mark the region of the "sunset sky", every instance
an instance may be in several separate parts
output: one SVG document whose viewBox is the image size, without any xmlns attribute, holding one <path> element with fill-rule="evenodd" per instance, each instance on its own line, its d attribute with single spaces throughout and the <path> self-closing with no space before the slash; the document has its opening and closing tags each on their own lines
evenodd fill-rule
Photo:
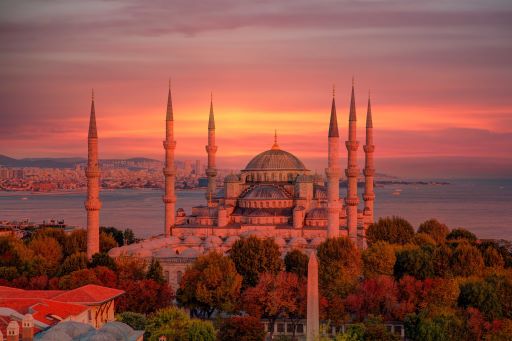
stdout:
<svg viewBox="0 0 512 341">
<path fill-rule="evenodd" d="M 368 92 L 371 88 L 378 171 L 399 175 L 440 177 L 447 176 L 506 176 L 512 173 L 512 0 L 431 0 L 244 1 L 236 0 L 194 1 L 66 1 L 4 1 L 0 5 L 0 153 L 13 157 L 85 156 L 91 88 L 95 89 L 101 158 L 142 157 L 163 158 L 164 123 L 168 78 L 172 78 L 177 159 L 204 159 L 210 91 L 213 95 L 216 122 L 219 168 L 242 167 L 252 156 L 270 147 L 277 128 L 281 147 L 302 158 L 311 169 L 321 170 L 325 162 L 332 84 L 336 83 L 336 97 L 341 139 L 346 139 L 351 77 L 355 77 L 359 126 L 363 128 Z M 364 132 L 361 128 L 358 139 L 364 142 Z"/>
</svg>

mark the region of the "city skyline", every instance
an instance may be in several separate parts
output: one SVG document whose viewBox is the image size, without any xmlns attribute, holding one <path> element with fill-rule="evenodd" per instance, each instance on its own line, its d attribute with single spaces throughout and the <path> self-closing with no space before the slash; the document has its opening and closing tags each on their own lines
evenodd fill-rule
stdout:
<svg viewBox="0 0 512 341">
<path fill-rule="evenodd" d="M 5 48 L 1 56 L 3 83 L 0 89 L 2 126 L 0 132 L 1 153 L 12 157 L 65 156 L 86 156 L 84 145 L 90 89 L 95 88 L 102 142 L 100 158 L 150 157 L 161 160 L 161 142 L 165 135 L 162 125 L 168 77 L 172 77 L 175 117 L 175 137 L 181 142 L 176 149 L 176 159 L 205 159 L 206 126 L 211 91 L 216 111 L 219 168 L 239 168 L 257 152 L 270 148 L 276 128 L 283 147 L 300 155 L 311 169 L 323 170 L 322 154 L 326 147 L 324 121 L 328 118 L 331 86 L 336 83 L 340 130 L 346 132 L 351 76 L 355 77 L 358 115 L 362 115 L 370 86 L 374 107 L 375 135 L 380 147 L 378 156 L 379 168 L 388 173 L 416 177 L 463 176 L 504 177 L 512 171 L 512 162 L 508 152 L 512 147 L 511 103 L 507 94 L 511 81 L 508 64 L 511 54 L 507 41 L 510 24 L 507 19 L 512 8 L 506 1 L 494 0 L 483 4 L 476 1 L 431 2 L 427 4 L 398 0 L 384 3 L 379 1 L 265 3 L 254 6 L 249 3 L 224 1 L 212 5 L 194 3 L 178 5 L 140 6 L 134 3 L 96 2 L 78 5 L 50 1 L 44 6 L 5 2 L 0 18 L 3 28 L 0 38 Z M 355 20 L 352 13 L 359 13 L 361 20 Z"/>
</svg>

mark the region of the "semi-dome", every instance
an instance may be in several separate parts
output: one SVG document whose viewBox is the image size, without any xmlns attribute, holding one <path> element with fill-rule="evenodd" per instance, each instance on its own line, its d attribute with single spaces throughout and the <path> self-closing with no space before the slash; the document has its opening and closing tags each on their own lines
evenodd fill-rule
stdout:
<svg viewBox="0 0 512 341">
<path fill-rule="evenodd" d="M 313 219 L 327 219 L 328 214 L 327 209 L 328 208 L 322 207 L 317 207 L 308 212 L 308 213 L 306 216 L 306 218 Z"/>
<path fill-rule="evenodd" d="M 283 189 L 279 187 L 271 185 L 258 185 L 251 189 L 243 195 L 243 199 L 257 200 L 266 199 L 289 199 L 290 195 Z"/>
<path fill-rule="evenodd" d="M 245 168 L 245 171 L 279 170 L 297 170 L 302 171 L 306 170 L 306 168 L 302 161 L 292 154 L 286 151 L 276 148 L 271 149 L 261 153 L 256 156 L 249 162 Z"/>
</svg>

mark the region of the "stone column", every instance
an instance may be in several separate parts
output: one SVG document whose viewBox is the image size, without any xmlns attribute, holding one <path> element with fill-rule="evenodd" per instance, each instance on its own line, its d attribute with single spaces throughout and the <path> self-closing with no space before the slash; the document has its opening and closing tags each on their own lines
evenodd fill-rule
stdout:
<svg viewBox="0 0 512 341">
<path fill-rule="evenodd" d="M 316 251 L 312 251 L 310 255 L 308 263 L 307 295 L 307 320 L 306 341 L 313 341 L 317 339 L 319 335 L 319 302 L 318 279 L 318 262 L 316 256 Z"/>
</svg>

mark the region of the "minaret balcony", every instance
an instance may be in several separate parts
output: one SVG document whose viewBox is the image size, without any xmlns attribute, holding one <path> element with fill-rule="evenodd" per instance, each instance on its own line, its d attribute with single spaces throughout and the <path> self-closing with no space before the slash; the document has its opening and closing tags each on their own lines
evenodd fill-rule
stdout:
<svg viewBox="0 0 512 341">
<path fill-rule="evenodd" d="M 346 176 L 349 177 L 358 177 L 359 173 L 359 169 L 356 167 L 347 168 L 345 171 Z"/>
<path fill-rule="evenodd" d="M 163 140 L 163 145 L 164 149 L 168 149 L 173 150 L 176 148 L 176 141 L 171 141 L 173 140 L 169 141 L 165 140 L 164 142 Z"/>
<path fill-rule="evenodd" d="M 164 176 L 174 176 L 176 175 L 176 171 L 175 168 L 163 168 L 163 172 Z"/>
<path fill-rule="evenodd" d="M 352 197 L 348 198 L 345 198 L 345 203 L 349 206 L 357 206 L 359 203 L 359 198 L 357 197 Z"/>
<path fill-rule="evenodd" d="M 365 168 L 364 167 L 363 172 L 366 177 L 373 176 L 375 175 L 375 169 L 373 168 Z"/>
<path fill-rule="evenodd" d="M 340 176 L 341 171 L 340 168 L 334 167 L 329 167 L 325 169 L 325 173 L 328 179 L 329 178 L 339 178 Z"/>
<path fill-rule="evenodd" d="M 175 203 L 176 201 L 176 197 L 174 196 L 169 196 L 167 195 L 162 197 L 164 203 L 169 204 Z"/>
<path fill-rule="evenodd" d="M 348 151 L 357 151 L 359 146 L 359 141 L 345 141 L 345 144 Z"/>
<path fill-rule="evenodd" d="M 216 153 L 218 148 L 217 146 L 213 145 L 206 145 L 205 148 L 207 153 Z"/>
<path fill-rule="evenodd" d="M 89 200 L 85 201 L 85 209 L 88 211 L 95 211 L 100 210 L 101 206 L 101 203 L 99 199 L 87 199 Z"/>
<path fill-rule="evenodd" d="M 206 172 L 205 170 L 207 176 L 210 177 L 215 177 L 217 174 L 217 170 L 213 168 L 208 168 L 207 170 L 206 168 Z"/>
<path fill-rule="evenodd" d="M 364 201 L 374 201 L 375 197 L 375 194 L 366 194 L 366 192 L 363 196 Z"/>
<path fill-rule="evenodd" d="M 95 178 L 100 176 L 100 172 L 99 169 L 95 168 L 87 168 L 85 172 L 87 178 Z"/>
<path fill-rule="evenodd" d="M 366 153 L 373 153 L 375 149 L 375 146 L 373 145 L 364 145 L 363 148 Z"/>
</svg>

